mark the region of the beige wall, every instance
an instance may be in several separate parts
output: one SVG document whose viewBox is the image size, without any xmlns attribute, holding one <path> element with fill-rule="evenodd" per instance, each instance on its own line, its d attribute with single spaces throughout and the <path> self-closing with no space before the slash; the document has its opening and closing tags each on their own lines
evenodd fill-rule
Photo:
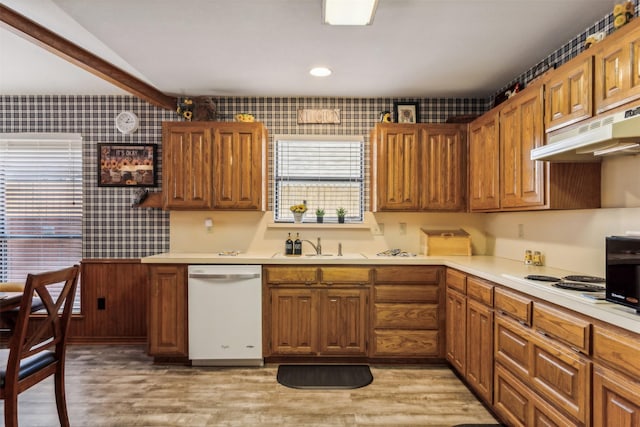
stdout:
<svg viewBox="0 0 640 427">
<path fill-rule="evenodd" d="M 604 276 L 605 265 L 604 261 L 605 237 L 609 235 L 621 235 L 628 231 L 640 231 L 640 156 L 606 158 L 602 164 L 602 209 L 562 211 L 500 213 L 488 214 L 485 223 L 485 231 L 487 235 L 487 253 L 502 257 L 514 259 L 523 259 L 525 249 L 538 250 L 544 254 L 546 264 L 555 267 L 562 268 L 586 274 Z M 523 224 L 524 234 L 523 238 L 518 237 L 518 224 Z"/>
<path fill-rule="evenodd" d="M 176 252 L 217 252 L 227 250 L 238 250 L 244 252 L 272 253 L 281 252 L 288 232 L 300 232 L 302 238 L 314 241 L 321 236 L 325 253 L 336 253 L 338 242 L 342 243 L 344 252 L 363 252 L 371 254 L 392 248 L 400 248 L 409 252 L 420 253 L 420 228 L 449 229 L 463 228 L 471 234 L 474 254 L 484 254 L 520 260 L 526 249 L 542 251 L 547 265 L 587 274 L 604 276 L 604 236 L 624 234 L 628 230 L 640 231 L 640 156 L 607 158 L 603 162 L 602 169 L 603 209 L 527 212 L 481 214 L 457 213 L 368 213 L 365 218 L 368 224 L 383 224 L 384 235 L 375 235 L 371 229 L 335 228 L 311 228 L 299 227 L 275 228 L 269 227 L 273 217 L 272 212 L 260 213 L 238 212 L 171 212 L 170 250 Z M 209 233 L 204 226 L 205 218 L 212 218 L 214 225 Z M 523 236 L 518 238 L 519 224 L 522 224 Z M 305 253 L 313 249 L 305 244 Z"/>
</svg>

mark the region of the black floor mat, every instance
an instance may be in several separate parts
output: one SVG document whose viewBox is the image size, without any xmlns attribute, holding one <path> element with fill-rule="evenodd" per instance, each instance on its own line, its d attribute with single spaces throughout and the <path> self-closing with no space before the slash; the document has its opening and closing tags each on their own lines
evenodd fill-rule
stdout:
<svg viewBox="0 0 640 427">
<path fill-rule="evenodd" d="M 369 384 L 373 381 L 372 373 L 367 365 L 281 365 L 278 367 L 277 378 L 278 382 L 283 385 L 291 388 L 306 389 L 351 389 L 363 387 Z"/>
</svg>

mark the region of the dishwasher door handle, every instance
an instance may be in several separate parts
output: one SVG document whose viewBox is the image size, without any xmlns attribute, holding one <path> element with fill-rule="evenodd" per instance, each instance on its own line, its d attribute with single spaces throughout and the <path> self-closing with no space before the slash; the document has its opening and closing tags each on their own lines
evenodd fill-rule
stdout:
<svg viewBox="0 0 640 427">
<path fill-rule="evenodd" d="M 189 278 L 207 279 L 230 280 L 236 279 L 241 280 L 256 279 L 261 277 L 260 273 L 248 274 L 222 274 L 200 273 L 190 273 Z"/>
</svg>

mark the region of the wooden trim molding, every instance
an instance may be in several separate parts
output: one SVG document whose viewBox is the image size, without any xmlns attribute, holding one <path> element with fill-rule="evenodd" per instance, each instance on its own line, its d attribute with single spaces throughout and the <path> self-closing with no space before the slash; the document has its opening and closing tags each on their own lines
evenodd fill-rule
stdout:
<svg viewBox="0 0 640 427">
<path fill-rule="evenodd" d="M 177 103 L 176 98 L 166 95 L 155 88 L 97 56 L 24 16 L 18 13 L 12 9 L 0 4 L 0 26 L 30 41 L 52 53 L 70 62 L 141 99 L 159 107 L 169 110 L 175 110 Z"/>
</svg>

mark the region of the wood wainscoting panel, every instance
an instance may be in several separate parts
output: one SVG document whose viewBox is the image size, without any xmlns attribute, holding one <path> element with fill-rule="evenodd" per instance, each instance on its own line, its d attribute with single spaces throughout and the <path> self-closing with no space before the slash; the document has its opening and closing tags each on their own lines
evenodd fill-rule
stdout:
<svg viewBox="0 0 640 427">
<path fill-rule="evenodd" d="M 69 341 L 74 344 L 83 343 L 101 344 L 114 343 L 146 343 L 147 327 L 146 321 L 148 285 L 147 266 L 140 263 L 140 259 L 86 259 L 81 261 L 81 295 L 82 315 L 74 316 L 72 320 Z"/>
</svg>

